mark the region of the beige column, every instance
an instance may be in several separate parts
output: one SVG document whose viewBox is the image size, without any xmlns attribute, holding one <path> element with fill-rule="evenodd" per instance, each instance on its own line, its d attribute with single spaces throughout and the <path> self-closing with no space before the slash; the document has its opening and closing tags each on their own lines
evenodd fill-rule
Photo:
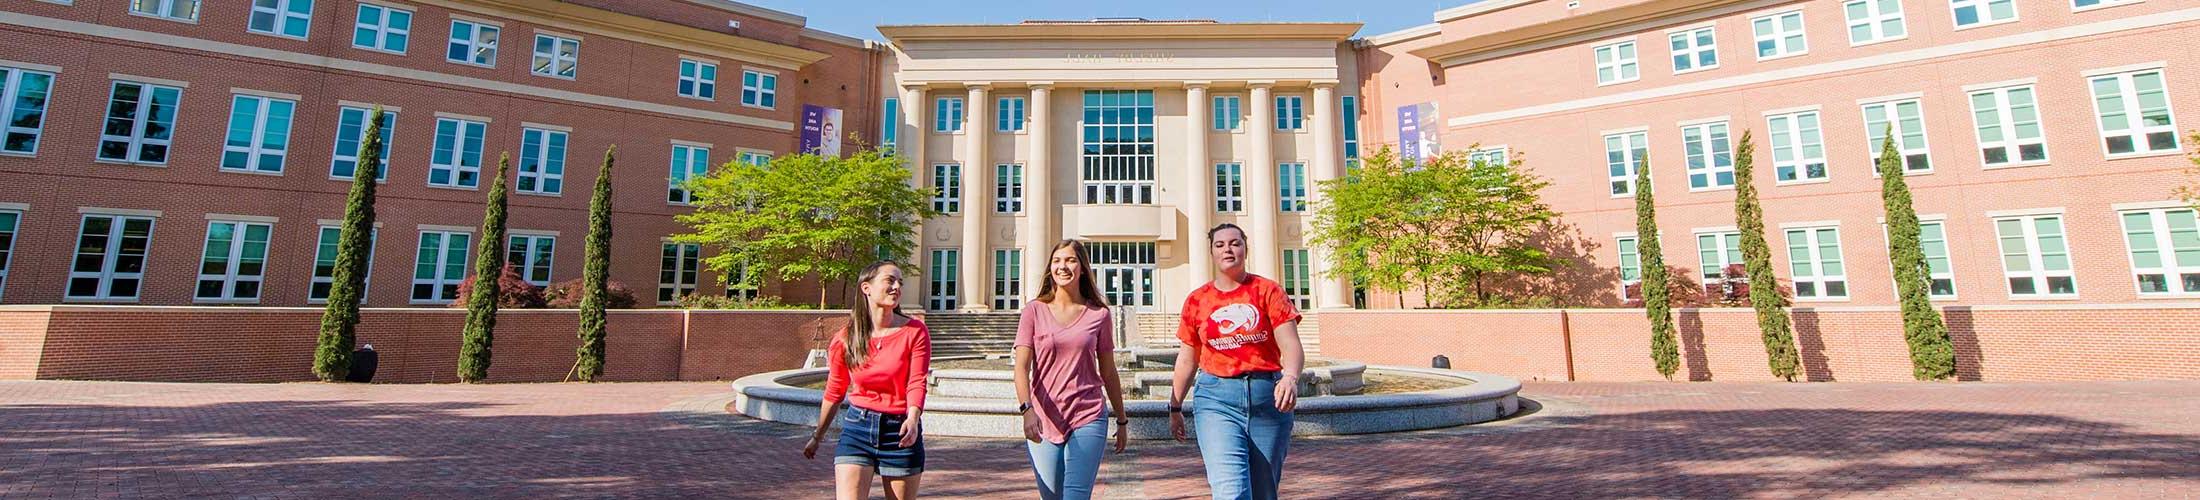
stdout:
<svg viewBox="0 0 2200 500">
<path fill-rule="evenodd" d="M 1024 213 L 1023 277 L 1026 298 L 1035 294 L 1049 277 L 1046 269 L 1053 245 L 1061 239 L 1054 226 L 1058 208 L 1053 198 L 1052 183 L 1051 84 L 1034 82 L 1031 86 L 1031 94 L 1028 106 L 1030 122 L 1027 126 L 1029 157 L 1025 160 Z"/>
<path fill-rule="evenodd" d="M 1182 209 L 1186 215 L 1188 225 L 1183 247 L 1190 271 L 1191 282 L 1183 290 L 1195 289 L 1213 278 L 1213 264 L 1208 250 L 1211 243 L 1205 237 L 1207 229 L 1212 228 L 1215 210 L 1213 176 L 1208 141 L 1212 110 L 1206 82 L 1188 82 L 1187 87 L 1187 116 L 1186 151 L 1187 193 Z"/>
<path fill-rule="evenodd" d="M 989 243 L 988 223 L 994 211 L 991 183 L 993 168 L 987 156 L 991 123 L 989 88 L 980 82 L 968 86 L 964 129 L 966 150 L 962 159 L 962 246 L 959 278 L 960 310 L 982 312 L 991 310 L 991 249 Z"/>
<path fill-rule="evenodd" d="M 1323 182 L 1342 177 L 1341 136 L 1341 119 L 1351 119 L 1341 115 L 1334 82 L 1319 82 L 1314 85 L 1313 135 L 1313 155 L 1310 175 L 1313 186 L 1309 186 L 1310 203 L 1317 211 L 1326 198 L 1319 186 Z M 1342 278 L 1330 276 L 1329 250 L 1311 244 L 1312 230 L 1303 232 L 1309 241 L 1311 280 L 1315 288 L 1314 304 L 1316 308 L 1349 308 L 1351 304 L 1347 293 L 1348 285 Z M 1309 211 L 1306 227 L 1310 228 L 1313 211 Z"/>
<path fill-rule="evenodd" d="M 1278 186 L 1278 171 L 1273 146 L 1276 130 L 1275 104 L 1272 92 L 1273 82 L 1252 82 L 1250 102 L 1246 103 L 1251 109 L 1251 119 L 1246 128 L 1250 140 L 1249 151 L 1245 156 L 1244 183 L 1247 215 L 1244 226 L 1248 240 L 1247 271 L 1280 281 L 1281 255 L 1277 229 L 1281 207 Z"/>
<path fill-rule="evenodd" d="M 911 179 L 917 187 L 924 187 L 928 184 L 930 164 L 925 157 L 925 145 L 931 133 L 926 111 L 931 107 L 925 88 L 921 86 L 906 86 L 901 91 L 902 122 L 898 124 L 897 141 L 895 154 L 908 160 L 908 167 L 914 174 Z M 906 309 L 922 310 L 926 300 L 928 279 L 924 274 L 929 251 L 925 244 L 924 224 L 920 222 L 916 228 L 915 247 L 911 256 L 907 259 L 910 269 L 904 269 L 903 273 L 914 285 L 905 284 L 901 302 Z M 850 307 L 861 306 L 852 303 Z"/>
</svg>

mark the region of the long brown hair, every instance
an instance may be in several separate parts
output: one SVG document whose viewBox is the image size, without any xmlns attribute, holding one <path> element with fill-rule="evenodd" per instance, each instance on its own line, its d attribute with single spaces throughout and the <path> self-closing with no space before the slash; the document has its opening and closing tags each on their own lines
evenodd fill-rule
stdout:
<svg viewBox="0 0 2200 500">
<path fill-rule="evenodd" d="M 842 360 L 850 367 L 860 366 L 867 361 L 869 347 L 868 343 L 879 318 L 871 318 L 871 299 L 868 294 L 862 292 L 862 285 L 875 279 L 886 266 L 900 267 L 897 262 L 890 260 L 879 260 L 865 267 L 859 274 L 857 288 L 861 303 L 851 307 L 849 328 L 844 333 L 845 354 Z M 902 316 L 898 304 L 890 310 L 893 316 Z M 891 315 L 884 320 L 891 321 Z"/>
<path fill-rule="evenodd" d="M 1051 277 L 1052 255 L 1064 248 L 1072 249 L 1078 262 L 1078 292 L 1087 306 L 1108 307 L 1106 301 L 1099 291 L 1093 273 L 1087 249 L 1079 240 L 1066 240 L 1053 247 L 1048 254 L 1048 264 L 1044 269 L 1040 291 L 1033 301 L 1051 304 L 1057 287 Z"/>
</svg>

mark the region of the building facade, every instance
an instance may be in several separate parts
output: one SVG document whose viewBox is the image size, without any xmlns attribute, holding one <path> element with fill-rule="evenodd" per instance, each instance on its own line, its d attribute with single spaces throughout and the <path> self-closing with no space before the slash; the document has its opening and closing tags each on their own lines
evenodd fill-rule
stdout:
<svg viewBox="0 0 2200 500">
<path fill-rule="evenodd" d="M 721 293 L 717 274 L 698 268 L 703 248 L 668 243 L 664 237 L 684 230 L 672 217 L 688 210 L 678 181 L 729 161 L 760 161 L 797 149 L 797 124 L 805 104 L 842 109 L 848 129 L 875 130 L 879 52 L 874 43 L 806 28 L 802 17 L 722 0 L 627 2 L 607 0 L 41 0 L 9 3 L 0 13 L 0 113 L 9 117 L 0 158 L 0 303 L 236 304 L 299 307 L 324 300 L 333 264 L 334 241 L 369 108 L 385 108 L 386 156 L 366 304 L 379 307 L 448 305 L 469 268 L 482 212 L 485 180 L 502 153 L 512 155 L 508 256 L 530 282 L 546 284 L 580 277 L 590 194 L 606 149 L 617 145 L 611 280 L 627 285 L 645 305 L 692 293 Z M 816 284 L 774 283 L 764 293 L 815 298 Z"/>
</svg>

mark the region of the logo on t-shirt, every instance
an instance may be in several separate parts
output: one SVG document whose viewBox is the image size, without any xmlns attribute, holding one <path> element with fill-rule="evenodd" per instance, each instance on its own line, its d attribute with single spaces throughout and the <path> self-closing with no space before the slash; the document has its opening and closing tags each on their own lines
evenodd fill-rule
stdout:
<svg viewBox="0 0 2200 500">
<path fill-rule="evenodd" d="M 1255 344 L 1268 340 L 1268 334 L 1259 331 L 1260 321 L 1260 312 L 1250 305 L 1243 303 L 1235 303 L 1217 309 L 1209 314 L 1209 321 L 1216 325 L 1218 336 L 1207 341 L 1215 350 L 1226 350 L 1235 349 L 1248 344 Z"/>
</svg>

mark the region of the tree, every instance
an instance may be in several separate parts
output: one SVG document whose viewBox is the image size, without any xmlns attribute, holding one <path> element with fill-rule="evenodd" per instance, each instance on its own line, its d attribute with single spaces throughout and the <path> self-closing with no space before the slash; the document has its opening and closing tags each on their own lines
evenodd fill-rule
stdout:
<svg viewBox="0 0 2200 500">
<path fill-rule="evenodd" d="M 615 162 L 616 146 L 607 149 L 590 201 L 589 230 L 586 238 L 585 259 L 581 288 L 579 330 L 578 334 L 581 344 L 577 349 L 576 374 L 580 380 L 592 382 L 601 376 L 606 357 L 607 317 L 606 309 L 612 297 L 609 292 L 608 270 L 609 248 L 612 235 L 610 198 L 612 191 L 610 180 Z M 632 307 L 634 298 L 628 293 L 626 307 Z"/>
<path fill-rule="evenodd" d="M 491 350 L 500 290 L 496 280 L 481 280 L 491 286 L 475 286 L 467 298 L 467 320 L 463 333 L 458 370 L 460 382 L 470 383 L 479 382 L 487 378 L 491 362 Z M 477 245 L 474 270 L 505 268 L 504 251 L 506 229 L 507 189 L 506 178 L 509 174 L 510 156 L 508 151 L 501 156 L 487 196 L 488 200 L 480 238 Z"/>
<path fill-rule="evenodd" d="M 1549 274 L 1552 264 L 1548 253 L 1528 243 L 1532 233 L 1559 215 L 1540 201 L 1539 193 L 1549 182 L 1523 169 L 1521 161 L 1475 161 L 1462 151 L 1435 156 L 1410 167 L 1402 164 L 1396 153 L 1385 148 L 1363 159 L 1362 167 L 1320 186 L 1326 197 L 1315 213 L 1314 243 L 1332 249 L 1330 273 L 1378 288 L 1405 290 L 1419 288 L 1430 303 L 1451 306 L 1489 304 L 1488 284 L 1499 276 Z"/>
<path fill-rule="evenodd" d="M 1799 356 L 1786 309 L 1786 300 L 1780 292 L 1776 275 L 1770 261 L 1770 251 L 1764 236 L 1763 217 L 1753 181 L 1754 148 L 1751 132 L 1745 131 L 1741 137 L 1735 155 L 1736 200 L 1735 204 L 1737 225 L 1741 238 L 1741 248 L 1750 286 L 1750 303 L 1755 308 L 1772 375 L 1793 382 L 1798 371 Z"/>
<path fill-rule="evenodd" d="M 1929 298 L 1930 270 L 1923 251 L 1919 219 L 1913 207 L 1911 193 L 1906 184 L 1903 158 L 1894 143 L 1895 136 L 1890 123 L 1877 165 L 1881 176 L 1890 255 L 1894 270 L 1894 277 L 1901 304 L 1905 334 L 1915 379 L 1920 380 L 1940 380 L 1955 376 L 1954 353 L 1948 330 Z"/>
<path fill-rule="evenodd" d="M 382 129 L 385 111 L 376 105 L 369 113 L 347 201 L 344 218 L 340 228 L 333 278 L 317 341 L 314 372 L 323 382 L 344 381 L 348 376 L 368 265 L 375 219 L 374 207 L 383 146 Z"/>
<path fill-rule="evenodd" d="M 1652 333 L 1651 346 L 1653 359 L 1658 372 L 1669 379 L 1678 369 L 1679 356 L 1671 310 L 1671 287 L 1669 283 L 1669 271 L 1663 259 L 1654 204 L 1650 165 L 1646 157 L 1639 168 L 1635 182 L 1635 199 L 1637 220 L 1638 250 L 1642 272 L 1641 290 Z"/>
<path fill-rule="evenodd" d="M 827 282 L 848 280 L 876 258 L 903 260 L 914 251 L 918 223 L 937 214 L 929 206 L 933 191 L 915 187 L 903 159 L 873 148 L 843 158 L 806 154 L 781 156 L 759 166 L 732 161 L 686 183 L 697 209 L 676 219 L 690 228 L 688 233 L 672 236 L 675 242 L 717 246 L 723 251 L 702 260 L 721 277 L 738 276 L 745 281 L 727 286 L 755 286 L 760 279 L 796 280 L 811 275 Z M 825 305 L 827 290 L 821 286 L 817 304 Z"/>
<path fill-rule="evenodd" d="M 2195 144 L 2195 150 L 2188 155 L 2193 166 L 2187 169 L 2186 173 L 2191 179 L 2188 184 L 2176 188 L 2175 193 L 2180 199 L 2197 210 L 2200 210 L 2200 131 L 2194 131 L 2188 139 L 2190 144 Z"/>
</svg>

